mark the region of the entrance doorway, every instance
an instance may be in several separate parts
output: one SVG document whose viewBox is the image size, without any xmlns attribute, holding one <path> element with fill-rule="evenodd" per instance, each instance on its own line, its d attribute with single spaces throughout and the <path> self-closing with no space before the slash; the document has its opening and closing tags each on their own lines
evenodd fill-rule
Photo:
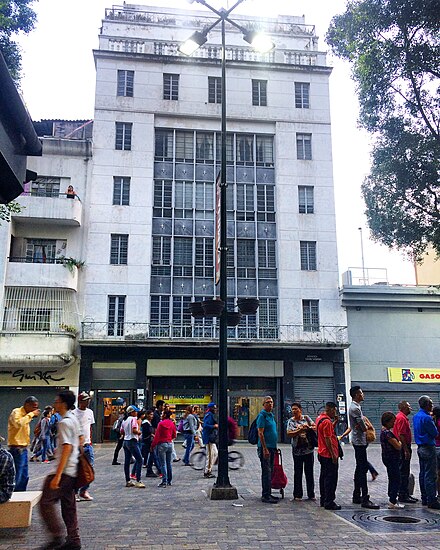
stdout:
<svg viewBox="0 0 440 550">
<path fill-rule="evenodd" d="M 122 391 L 118 390 L 98 390 L 97 394 L 96 413 L 96 442 L 103 442 L 116 441 L 117 437 L 115 432 L 113 430 L 113 425 L 118 418 L 122 410 L 131 403 L 132 396 L 132 392 L 127 390 Z"/>
<path fill-rule="evenodd" d="M 237 422 L 238 430 L 237 439 L 242 440 L 246 440 L 248 436 L 249 428 L 253 421 L 258 415 L 262 408 L 262 404 L 264 397 L 267 393 L 262 392 L 261 395 L 249 395 L 245 393 L 238 395 L 230 395 L 234 392 L 230 392 L 229 399 L 229 415 Z"/>
</svg>

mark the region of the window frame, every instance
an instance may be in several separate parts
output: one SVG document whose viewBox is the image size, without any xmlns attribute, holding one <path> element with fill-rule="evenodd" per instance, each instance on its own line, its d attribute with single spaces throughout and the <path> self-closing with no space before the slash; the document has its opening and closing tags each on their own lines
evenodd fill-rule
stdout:
<svg viewBox="0 0 440 550">
<path fill-rule="evenodd" d="M 129 206 L 130 202 L 130 190 L 131 178 L 127 176 L 113 176 L 113 194 L 112 205 L 121 206 Z"/>
<path fill-rule="evenodd" d="M 300 265 L 302 271 L 317 271 L 317 241 L 300 241 Z"/>
<path fill-rule="evenodd" d="M 300 185 L 298 187 L 298 209 L 300 214 L 314 214 L 315 212 L 314 190 L 314 186 Z M 303 201 L 302 193 L 305 196 Z"/>
<path fill-rule="evenodd" d="M 176 73 L 163 73 L 163 99 L 165 100 L 178 101 L 179 97 L 179 86 L 180 74 Z"/>
<path fill-rule="evenodd" d="M 129 234 L 111 234 L 110 251 L 110 265 L 128 265 L 128 246 Z"/>
<path fill-rule="evenodd" d="M 134 97 L 134 70 L 127 70 L 121 69 L 123 70 L 117 69 L 117 97 Z"/>
<path fill-rule="evenodd" d="M 320 330 L 319 300 L 311 299 L 302 300 L 303 326 L 303 332 L 319 332 Z"/>
<path fill-rule="evenodd" d="M 133 123 L 129 122 L 115 122 L 115 150 L 130 151 L 132 147 L 132 137 Z"/>
<path fill-rule="evenodd" d="M 108 295 L 107 320 L 107 336 L 123 336 L 124 334 L 125 317 L 126 297 L 125 295 Z M 115 327 L 116 329 L 116 335 L 115 332 Z"/>
<path fill-rule="evenodd" d="M 222 104 L 222 93 L 221 89 L 222 89 L 221 77 L 208 76 L 208 103 L 213 104 Z"/>
<path fill-rule="evenodd" d="M 312 149 L 312 133 L 306 133 L 300 132 L 302 133 L 296 133 L 296 142 L 297 156 L 297 160 L 313 160 Z"/>
<path fill-rule="evenodd" d="M 252 79 L 252 106 L 262 106 L 267 107 L 267 85 L 268 81 L 261 79 Z"/>
<path fill-rule="evenodd" d="M 306 82 L 294 82 L 295 108 L 306 109 L 310 109 L 310 83 Z"/>
</svg>

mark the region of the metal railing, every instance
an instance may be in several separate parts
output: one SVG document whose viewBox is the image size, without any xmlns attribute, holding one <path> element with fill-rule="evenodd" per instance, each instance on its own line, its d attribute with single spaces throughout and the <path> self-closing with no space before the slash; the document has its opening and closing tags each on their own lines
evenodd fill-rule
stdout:
<svg viewBox="0 0 440 550">
<path fill-rule="evenodd" d="M 9 262 L 23 263 L 54 264 L 64 264 L 65 260 L 61 258 L 45 257 L 46 258 L 40 257 L 32 257 L 24 256 L 26 257 L 16 256 L 11 256 L 7 258 Z"/>
<path fill-rule="evenodd" d="M 72 194 L 62 193 L 57 191 L 41 190 L 29 190 L 24 192 L 19 196 L 28 196 L 44 198 L 60 198 L 72 200 L 77 200 L 81 203 L 81 200 L 77 194 L 73 195 Z"/>
<path fill-rule="evenodd" d="M 111 322 L 82 322 L 80 338 L 84 340 L 112 340 L 135 341 L 169 340 L 200 341 L 218 340 L 219 334 L 219 324 L 204 324 L 198 321 L 193 324 L 175 325 L 159 325 L 147 323 Z M 253 326 L 240 326 L 228 328 L 228 340 L 240 342 L 273 342 L 305 345 L 309 344 L 334 345 L 348 345 L 347 326 L 331 326 L 305 327 L 301 325 Z"/>
</svg>

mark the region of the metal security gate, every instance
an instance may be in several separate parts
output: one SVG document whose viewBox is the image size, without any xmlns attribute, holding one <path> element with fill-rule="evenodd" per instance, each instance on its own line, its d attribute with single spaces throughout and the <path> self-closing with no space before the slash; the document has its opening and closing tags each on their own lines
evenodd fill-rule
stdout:
<svg viewBox="0 0 440 550">
<path fill-rule="evenodd" d="M 301 402 L 303 413 L 311 416 L 314 420 L 324 409 L 325 403 L 329 401 L 335 401 L 334 381 L 333 377 L 294 377 L 294 400 Z"/>
</svg>

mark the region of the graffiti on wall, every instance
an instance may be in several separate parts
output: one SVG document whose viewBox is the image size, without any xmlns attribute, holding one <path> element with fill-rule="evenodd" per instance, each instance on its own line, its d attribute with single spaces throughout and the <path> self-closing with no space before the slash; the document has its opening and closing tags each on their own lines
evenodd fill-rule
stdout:
<svg viewBox="0 0 440 550">
<path fill-rule="evenodd" d="M 56 376 L 58 372 L 57 370 L 44 370 L 28 371 L 24 369 L 18 369 L 14 370 L 0 370 L 0 375 L 4 381 L 3 375 L 4 376 L 22 383 L 25 381 L 29 381 L 44 382 L 45 384 L 50 385 L 53 383 L 57 383 L 65 380 L 65 377 L 60 375 Z"/>
</svg>

